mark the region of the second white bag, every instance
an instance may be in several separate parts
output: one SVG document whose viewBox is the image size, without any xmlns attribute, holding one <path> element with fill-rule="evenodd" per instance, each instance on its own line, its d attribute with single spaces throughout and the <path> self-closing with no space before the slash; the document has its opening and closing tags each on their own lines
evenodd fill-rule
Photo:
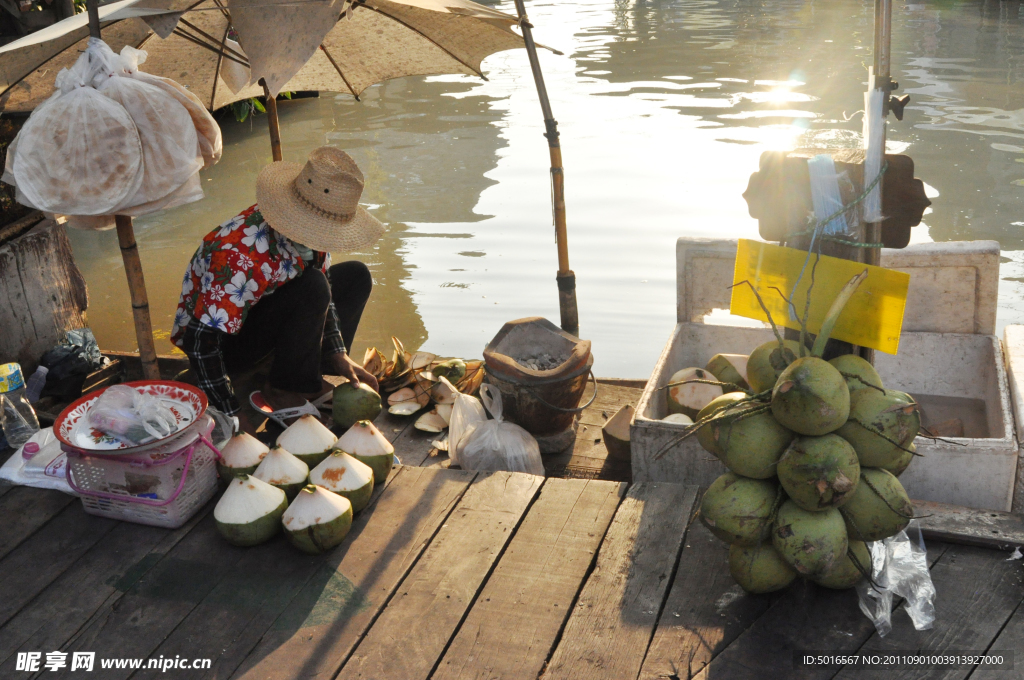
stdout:
<svg viewBox="0 0 1024 680">
<path fill-rule="evenodd" d="M 459 465 L 465 470 L 486 471 L 500 470 L 544 476 L 544 466 L 536 439 L 522 427 L 502 420 L 502 407 L 500 390 L 491 385 L 485 384 L 480 387 L 481 401 L 495 419 L 477 423 L 457 444 Z"/>
</svg>

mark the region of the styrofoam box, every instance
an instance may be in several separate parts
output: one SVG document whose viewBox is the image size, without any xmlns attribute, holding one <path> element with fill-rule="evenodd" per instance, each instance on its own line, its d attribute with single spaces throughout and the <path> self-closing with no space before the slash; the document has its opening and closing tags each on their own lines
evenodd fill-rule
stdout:
<svg viewBox="0 0 1024 680">
<path fill-rule="evenodd" d="M 975 404 L 973 428 L 988 436 L 933 440 L 920 436 L 914 441 L 919 454 L 900 478 L 911 498 L 1009 512 L 1013 498 L 1019 453 L 1001 342 L 990 332 L 961 333 L 908 331 L 908 318 L 914 324 L 914 314 L 907 313 L 897 356 L 876 352 L 876 367 L 886 387 L 907 392 L 918 398 L 926 412 L 943 413 L 942 404 Z M 715 353 L 749 354 L 757 345 L 775 339 L 771 329 L 706 323 L 696 320 L 713 309 L 727 308 L 728 293 L 722 293 L 718 284 L 731 282 L 731 265 L 735 257 L 735 242 L 679 240 L 679 323 L 666 346 L 641 397 L 631 428 L 633 481 L 660 481 L 707 485 L 727 470 L 717 458 L 700 447 L 695 436 L 676 444 L 686 426 L 659 421 L 666 415 L 665 386 L 676 371 L 688 367 L 703 367 Z M 984 289 L 977 280 L 991 278 L 992 259 L 989 245 L 967 244 L 974 250 L 950 262 L 961 271 L 973 267 L 970 254 L 983 259 L 972 279 L 959 271 L 958 278 L 975 291 Z M 936 248 L 926 250 L 931 266 L 921 263 L 922 272 L 912 271 L 911 297 L 929 292 L 914 289 L 915 278 L 932 286 L 946 274 L 935 262 Z M 989 324 L 987 304 L 964 305 L 960 307 L 957 322 L 962 326 L 976 322 L 982 332 Z M 904 266 L 912 269 L 915 253 L 902 252 Z M 930 314 L 926 323 L 942 328 Z M 701 300 L 711 290 L 715 300 Z M 971 414 L 955 413 L 970 421 Z M 955 297 L 956 289 L 943 291 Z"/>
</svg>

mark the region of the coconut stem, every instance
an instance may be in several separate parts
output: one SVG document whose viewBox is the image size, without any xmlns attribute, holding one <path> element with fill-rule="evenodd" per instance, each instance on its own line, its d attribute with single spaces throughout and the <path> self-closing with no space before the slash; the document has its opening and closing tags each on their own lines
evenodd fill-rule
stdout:
<svg viewBox="0 0 1024 680">
<path fill-rule="evenodd" d="M 908 448 L 904 447 L 901 443 L 894 440 L 870 426 L 866 425 L 860 421 L 853 418 L 849 418 L 848 422 L 852 422 L 857 425 L 881 438 L 905 452 L 910 453 L 915 456 L 924 457 L 924 454 L 920 454 Z"/>
<path fill-rule="evenodd" d="M 879 590 L 879 585 L 874 581 L 871 570 L 862 565 L 853 550 L 849 546 L 847 552 L 848 556 L 855 567 L 868 581 L 875 590 Z"/>
<path fill-rule="evenodd" d="M 671 387 L 694 383 L 719 386 L 725 388 L 734 388 L 728 391 L 731 392 L 743 392 L 753 397 L 753 392 L 740 387 L 734 383 L 733 383 L 702 379 L 692 379 L 688 380 L 669 383 L 658 389 L 662 390 Z"/>
<path fill-rule="evenodd" d="M 756 288 L 749 280 L 744 280 L 728 287 L 731 288 L 742 284 L 746 284 L 750 287 L 758 302 L 765 314 L 779 343 L 780 349 L 781 351 L 785 347 L 783 338 L 771 314 Z"/>
<path fill-rule="evenodd" d="M 961 446 L 967 446 L 967 444 L 963 442 L 959 442 L 949 439 L 937 436 L 932 433 L 926 428 L 923 426 L 919 429 L 923 432 L 925 437 L 932 440 L 937 441 L 941 441 L 945 443 Z"/>
<path fill-rule="evenodd" d="M 864 378 L 857 374 L 848 373 L 840 371 L 840 374 L 846 379 L 855 379 L 857 380 L 867 387 L 874 389 L 885 395 L 886 391 L 883 387 L 875 385 L 863 379 Z"/>
<path fill-rule="evenodd" d="M 862 477 L 861 481 L 865 482 L 870 489 L 877 495 L 890 510 L 899 516 L 909 520 L 918 519 L 913 515 L 906 515 L 892 506 L 888 501 L 866 477 Z"/>
<path fill-rule="evenodd" d="M 836 297 L 819 331 L 812 348 L 811 355 L 819 358 L 823 356 L 824 350 L 835 325 L 840 317 L 844 308 L 854 293 L 868 275 L 868 270 L 866 269 L 859 274 L 853 277 L 844 287 Z"/>
<path fill-rule="evenodd" d="M 737 405 L 749 403 L 754 400 L 752 399 L 743 399 L 733 403 L 712 414 L 708 415 L 689 426 L 686 429 L 682 434 L 674 438 L 664 446 L 654 455 L 653 459 L 658 460 L 665 456 L 671 449 L 697 433 L 703 427 L 719 417 L 724 417 L 730 409 L 734 409 Z M 759 406 L 737 416 L 734 422 L 762 413 L 770 409 L 770 405 L 767 404 Z"/>
</svg>

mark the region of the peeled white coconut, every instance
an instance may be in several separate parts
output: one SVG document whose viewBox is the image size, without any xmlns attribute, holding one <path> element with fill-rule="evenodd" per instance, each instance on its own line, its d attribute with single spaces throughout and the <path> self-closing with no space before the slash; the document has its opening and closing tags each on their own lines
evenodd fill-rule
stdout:
<svg viewBox="0 0 1024 680">
<path fill-rule="evenodd" d="M 631 460 L 630 424 L 634 415 L 634 408 L 627 403 L 617 411 L 605 424 L 602 429 L 605 446 L 610 456 L 617 459 L 627 461 Z"/>
<path fill-rule="evenodd" d="M 668 387 L 667 404 L 669 413 L 682 413 L 693 419 L 710 402 L 723 394 L 722 386 L 700 383 L 690 383 Z M 701 368 L 685 368 L 672 375 L 669 384 L 692 380 L 719 381 L 709 370 Z"/>
<path fill-rule="evenodd" d="M 680 413 L 676 413 L 668 416 L 662 419 L 662 422 L 666 422 L 675 423 L 686 425 L 692 425 L 694 421 L 690 417 L 684 414 Z"/>
<path fill-rule="evenodd" d="M 299 491 L 305 485 L 309 475 L 309 468 L 303 461 L 280 446 L 275 446 L 264 458 L 253 474 L 254 477 L 284 490 L 289 499 L 293 499 Z"/>
<path fill-rule="evenodd" d="M 222 479 L 226 482 L 230 481 L 234 476 L 252 474 L 269 451 L 268 447 L 260 441 L 248 433 L 241 432 L 232 437 L 229 441 L 221 450 L 223 461 L 218 461 L 217 468 Z"/>
<path fill-rule="evenodd" d="M 282 523 L 288 540 L 300 550 L 309 554 L 321 554 L 339 545 L 348 533 L 352 525 L 353 507 L 349 499 L 326 490 L 320 486 L 309 484 L 302 489 L 282 516 Z"/>
<path fill-rule="evenodd" d="M 453 405 L 447 404 L 438 404 L 435 409 L 439 416 L 441 416 L 447 424 L 450 424 L 453 411 Z"/>
<path fill-rule="evenodd" d="M 342 451 L 335 451 L 310 472 L 309 479 L 312 484 L 318 485 L 349 500 L 355 513 L 362 510 L 369 502 L 374 486 L 374 474 L 370 467 Z"/>
<path fill-rule="evenodd" d="M 400 402 L 389 406 L 389 413 L 394 415 L 405 416 L 413 415 L 424 407 L 419 402 L 414 399 L 413 400 Z"/>
<path fill-rule="evenodd" d="M 253 476 L 244 475 L 233 479 L 214 509 L 214 519 L 219 532 L 231 544 L 241 546 L 250 546 L 262 543 L 276 534 L 281 529 L 281 517 L 289 505 L 284 491 Z"/>
<path fill-rule="evenodd" d="M 304 415 L 287 428 L 277 439 L 276 444 L 304 462 L 309 468 L 313 468 L 329 454 L 337 439 L 334 434 L 312 415 Z"/>
<path fill-rule="evenodd" d="M 388 402 L 389 406 L 393 406 L 405 402 L 416 400 L 416 393 L 414 389 L 410 387 L 406 387 L 393 392 L 388 398 Z"/>
<path fill-rule="evenodd" d="M 379 484 L 384 483 L 393 466 L 394 454 L 394 448 L 372 423 L 364 420 L 358 422 L 343 435 L 335 444 L 335 448 L 345 452 L 372 468 L 375 482 Z"/>
<path fill-rule="evenodd" d="M 435 409 L 420 416 L 414 424 L 415 428 L 422 431 L 432 433 L 439 433 L 448 427 L 448 423 Z"/>
</svg>

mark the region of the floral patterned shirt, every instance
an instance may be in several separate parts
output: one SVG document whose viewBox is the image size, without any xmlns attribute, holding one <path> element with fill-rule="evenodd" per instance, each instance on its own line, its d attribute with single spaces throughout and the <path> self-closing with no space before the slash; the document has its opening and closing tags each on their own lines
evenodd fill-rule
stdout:
<svg viewBox="0 0 1024 680">
<path fill-rule="evenodd" d="M 299 276 L 307 266 L 318 266 L 329 278 L 330 254 L 313 251 L 313 260 L 309 263 L 301 257 L 294 243 L 271 228 L 255 204 L 208 234 L 193 257 L 185 274 L 182 292 L 170 339 L 188 355 L 199 385 L 216 408 L 229 415 L 237 414 L 241 408 L 226 371 L 221 342 L 225 335 L 239 332 L 249 312 L 263 296 L 271 294 L 283 284 Z M 328 306 L 321 351 L 326 355 L 346 351 L 333 301 Z"/>
<path fill-rule="evenodd" d="M 308 264 L 300 256 L 290 240 L 277 232 L 264 220 L 257 205 L 253 205 L 208 234 L 194 255 L 184 277 L 182 291 L 170 338 L 175 345 L 181 347 L 185 329 L 192 318 L 203 325 L 233 335 L 239 332 L 250 309 L 265 295 L 271 294 L 282 284 L 299 276 Z M 319 253 L 314 262 L 325 274 L 330 266 L 330 254 Z"/>
</svg>

